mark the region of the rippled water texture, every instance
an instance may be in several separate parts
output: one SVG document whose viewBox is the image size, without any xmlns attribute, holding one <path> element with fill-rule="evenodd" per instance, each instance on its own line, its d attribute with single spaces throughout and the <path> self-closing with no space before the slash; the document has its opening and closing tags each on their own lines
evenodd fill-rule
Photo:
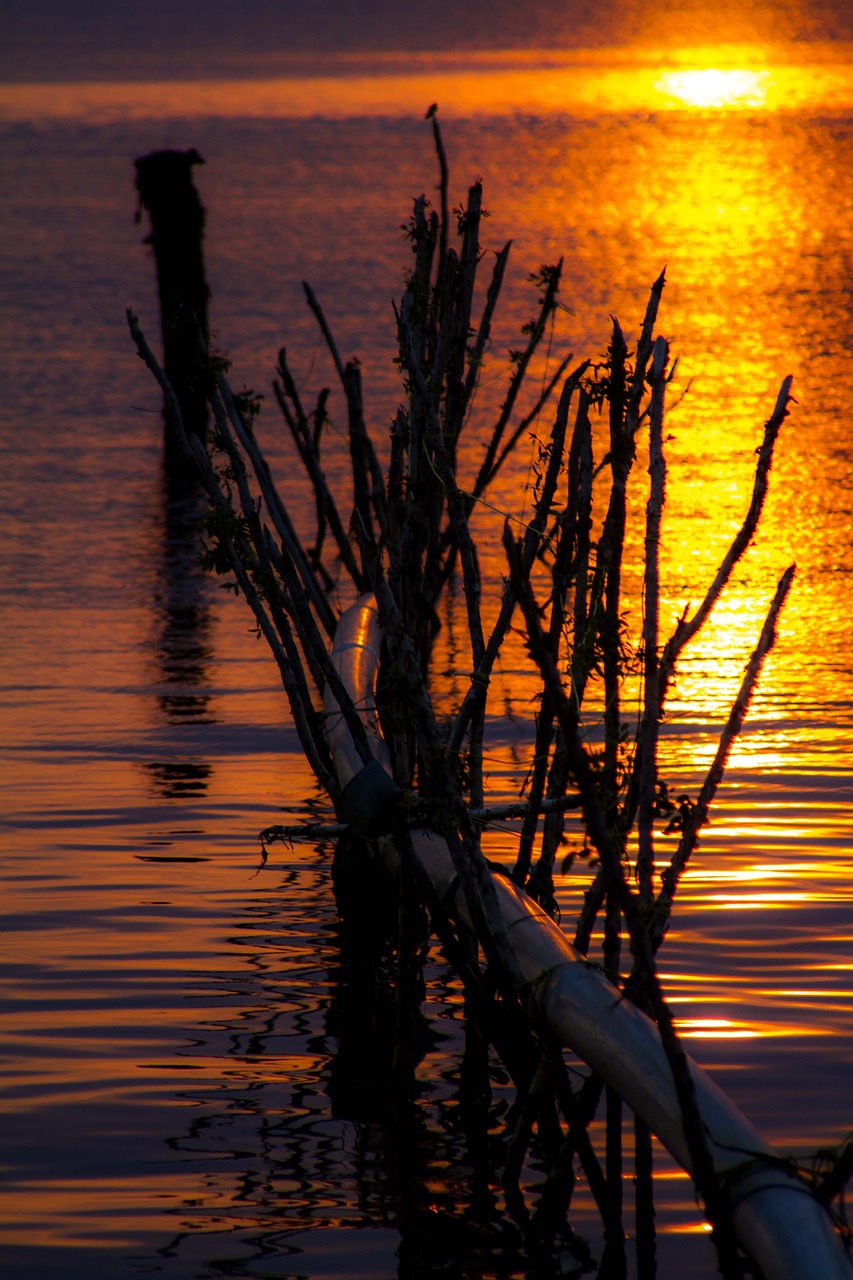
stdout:
<svg viewBox="0 0 853 1280">
<path fill-rule="evenodd" d="M 299 293 L 308 278 L 326 306 L 344 355 L 360 355 L 374 430 L 381 439 L 396 402 L 392 311 L 408 256 L 400 229 L 418 192 L 435 193 L 435 163 L 422 112 L 439 93 L 425 79 L 396 82 L 384 113 L 360 114 L 352 83 L 288 85 L 275 100 L 208 86 L 194 99 L 139 90 L 130 122 L 116 103 L 61 111 L 44 96 L 0 98 L 0 249 L 4 407 L 0 474 L 2 725 L 2 1241 L 9 1280 L 49 1276 L 524 1276 L 523 1248 L 494 1178 L 496 1141 L 509 1094 L 496 1080 L 490 1142 L 476 1142 L 461 1113 L 455 1080 L 463 1042 L 460 990 L 436 952 L 428 970 L 431 1031 L 416 1099 L 393 1104 L 382 1084 L 384 1021 L 365 974 L 341 959 L 326 847 L 276 847 L 262 868 L 255 833 L 276 820 L 324 810 L 298 749 L 275 670 L 241 606 L 197 573 L 182 512 L 162 481 L 159 400 L 126 335 L 123 307 L 131 303 L 156 339 L 153 267 L 134 221 L 133 159 L 160 146 L 197 147 L 208 163 L 196 175 L 208 216 L 206 248 L 217 342 L 233 357 L 235 379 L 267 394 L 259 430 L 302 523 L 312 514 L 285 448 L 269 388 L 278 347 L 285 342 L 310 399 L 333 375 Z M 490 250 L 512 237 L 511 277 L 472 427 L 472 452 L 502 396 L 501 359 L 534 309 L 527 273 L 565 256 L 564 312 L 548 355 L 594 356 L 606 347 L 611 312 L 635 335 L 652 279 L 667 266 L 660 326 L 680 360 L 668 422 L 670 474 L 663 554 L 665 628 L 698 596 L 747 507 L 755 449 L 785 374 L 793 373 L 796 402 L 781 434 L 764 523 L 702 641 L 683 660 L 665 738 L 665 770 L 675 785 L 695 789 L 783 568 L 796 560 L 796 583 L 713 821 L 685 881 L 661 969 L 691 1048 L 770 1139 L 802 1155 L 849 1132 L 853 1013 L 851 492 L 853 136 L 848 64 L 835 62 L 812 93 L 790 65 L 774 80 L 686 79 L 689 64 L 644 69 L 657 97 L 621 100 L 600 69 L 586 67 L 573 97 L 563 71 L 515 68 L 540 86 L 532 99 L 518 80 L 465 81 L 467 97 L 442 102 L 455 202 L 482 175 Z M 492 798 L 516 795 L 532 750 L 532 684 L 520 644 L 512 642 L 495 683 L 488 763 Z M 659 1155 L 660 1277 L 711 1277 L 714 1262 L 687 1179 Z M 526 444 L 494 496 L 496 506 L 524 519 L 530 455 Z M 447 616 L 448 685 L 466 678 L 462 616 Z M 599 1251 L 596 1218 L 581 1184 L 570 1224 Z M 570 922 L 586 880 L 576 867 L 559 884 L 565 922 Z M 487 837 L 492 856 L 512 856 L 514 835 L 497 829 Z M 331 434 L 329 473 L 343 471 L 343 436 Z M 501 517 L 482 513 L 484 546 L 495 545 Z M 645 498 L 642 458 L 631 503 L 641 515 Z M 483 567 L 496 591 L 502 563 L 486 552 Z"/>
</svg>

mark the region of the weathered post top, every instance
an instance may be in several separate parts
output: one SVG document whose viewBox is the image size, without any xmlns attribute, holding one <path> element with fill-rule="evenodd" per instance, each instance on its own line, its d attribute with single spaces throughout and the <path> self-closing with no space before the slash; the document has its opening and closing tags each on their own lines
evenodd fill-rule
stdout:
<svg viewBox="0 0 853 1280">
<path fill-rule="evenodd" d="M 193 182 L 192 168 L 206 162 L 195 148 L 185 151 L 163 150 L 136 159 L 138 199 L 137 222 L 144 207 L 151 216 L 151 231 L 145 242 L 152 245 L 156 261 L 164 352 L 164 369 L 176 393 L 186 431 L 204 438 L 208 419 L 208 306 L 209 292 L 205 276 L 203 249 L 205 212 Z M 173 456 L 167 432 L 167 458 Z"/>
</svg>

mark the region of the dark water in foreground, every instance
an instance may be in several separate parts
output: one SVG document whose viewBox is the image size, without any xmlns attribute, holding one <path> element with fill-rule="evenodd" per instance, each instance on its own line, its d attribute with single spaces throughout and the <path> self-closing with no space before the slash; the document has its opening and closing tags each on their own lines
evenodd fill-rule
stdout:
<svg viewBox="0 0 853 1280">
<path fill-rule="evenodd" d="M 399 232 L 411 195 L 435 183 L 428 136 L 411 117 L 295 120 L 197 117 L 145 121 L 28 119 L 1 126 L 4 420 L 0 474 L 3 964 L 0 1236 L 9 1280 L 40 1276 L 305 1277 L 573 1274 L 569 1247 L 531 1264 L 495 1180 L 500 1124 L 510 1096 L 496 1077 L 488 1141 L 467 1130 L 455 1083 L 463 1037 L 460 990 L 436 951 L 431 959 L 427 1008 L 436 1034 L 418 1071 L 419 1095 L 403 1104 L 378 1087 L 374 1039 L 341 959 L 326 847 L 277 847 L 261 869 L 254 834 L 274 821 L 315 812 L 320 802 L 291 730 L 276 673 L 240 605 L 199 578 L 171 527 L 161 477 L 158 402 L 123 330 L 123 306 L 133 303 L 154 337 L 153 273 L 133 222 L 132 159 L 161 145 L 197 146 L 208 162 L 198 179 L 209 214 L 207 247 L 215 329 L 235 361 L 236 380 L 265 390 L 282 340 L 314 388 L 330 375 L 297 288 L 308 277 L 326 302 L 344 351 L 362 355 L 379 433 L 394 406 L 390 311 L 406 256 Z M 713 751 L 714 729 L 736 684 L 779 570 L 796 558 L 798 581 L 716 817 L 687 881 L 662 970 L 692 1050 L 771 1140 L 801 1155 L 849 1131 L 853 1022 L 850 576 L 853 468 L 846 413 L 853 391 L 849 336 L 853 266 L 853 117 L 844 112 L 715 109 L 689 111 L 465 116 L 446 125 L 458 195 L 478 173 L 485 178 L 489 245 L 514 235 L 515 271 L 495 349 L 504 350 L 532 307 L 524 273 L 567 254 L 565 333 L 554 340 L 585 356 L 603 348 L 611 310 L 634 331 L 652 278 L 668 264 L 662 327 L 679 353 L 690 396 L 673 412 L 666 562 L 673 617 L 696 592 L 744 509 L 752 453 L 783 376 L 793 371 L 798 406 L 782 436 L 764 530 L 718 613 L 715 634 L 685 665 L 671 729 L 671 770 L 688 782 Z M 660 1277 L 710 1277 L 714 1264 L 687 1181 L 661 1153 L 658 1198 Z M 501 673 L 489 757 L 493 798 L 515 794 L 532 746 L 527 677 L 512 649 Z M 597 1220 L 581 1183 L 570 1222 L 598 1256 Z M 498 499 L 516 510 L 527 472 L 524 458 Z M 269 398 L 261 419 L 274 456 L 287 466 Z M 566 876 L 560 890 L 569 921 L 583 881 Z M 511 855 L 512 833 L 493 832 L 489 853 Z M 485 380 L 484 409 L 498 401 L 499 383 Z"/>
</svg>

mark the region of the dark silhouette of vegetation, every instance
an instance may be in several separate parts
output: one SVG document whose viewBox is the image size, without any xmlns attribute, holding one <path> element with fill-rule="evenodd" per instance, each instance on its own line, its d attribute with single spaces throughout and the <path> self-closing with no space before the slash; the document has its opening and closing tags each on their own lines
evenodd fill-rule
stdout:
<svg viewBox="0 0 853 1280">
<path fill-rule="evenodd" d="M 608 1254 L 600 1274 L 623 1275 L 621 1099 L 608 1089 L 607 1147 L 603 1165 L 588 1132 L 604 1089 L 594 1074 L 574 1089 L 559 1051 L 538 1019 L 495 896 L 494 878 L 480 844 L 489 821 L 520 818 L 518 853 L 510 878 L 552 916 L 557 912 L 554 871 L 570 823 L 588 860 L 589 882 L 573 935 L 583 957 L 600 929 L 606 975 L 657 1022 L 678 1098 L 695 1181 L 709 1218 L 722 1274 L 740 1277 L 745 1263 L 731 1224 L 725 1182 L 716 1171 L 696 1101 L 691 1073 L 655 968 L 680 881 L 708 815 L 791 586 L 793 565 L 782 577 L 699 795 L 674 797 L 658 763 L 658 735 L 679 657 L 700 631 L 759 525 L 774 448 L 792 396 L 787 377 L 763 431 L 749 509 L 701 604 L 680 618 L 671 637 L 661 636 L 659 542 L 666 494 L 665 415 L 671 373 L 668 344 L 654 334 L 665 276 L 654 281 L 638 339 L 632 345 L 616 319 L 602 361 L 563 359 L 535 392 L 529 374 L 559 311 L 563 264 L 545 265 L 533 276 L 537 309 L 509 363 L 502 405 L 494 422 L 478 421 L 476 398 L 511 246 L 499 250 L 480 291 L 482 186 L 474 183 L 462 208 L 450 214 L 448 165 L 435 110 L 428 112 L 440 163 L 440 213 L 419 196 L 406 229 L 413 257 L 396 314 L 402 397 L 390 434 L 387 474 L 369 428 L 359 365 L 343 362 L 320 302 L 307 284 L 305 294 L 332 356 L 346 407 L 352 478 L 351 504 L 332 492 L 325 478 L 322 440 L 329 390 L 309 408 L 282 350 L 274 393 L 317 501 L 314 542 L 304 545 L 272 478 L 259 441 L 256 398 L 234 395 L 221 369 L 208 388 L 214 423 L 209 449 L 184 428 L 179 397 L 129 312 L 136 347 L 161 384 L 174 437 L 194 460 L 210 501 L 208 562 L 244 595 L 278 665 L 305 753 L 335 812 L 336 824 L 269 828 L 263 840 L 338 837 L 354 822 L 330 749 L 322 698 L 332 695 L 365 767 L 375 758 L 371 736 L 380 726 L 394 779 L 381 796 L 380 823 L 351 843 L 370 852 L 379 836 L 392 833 L 402 866 L 397 965 L 397 1030 L 391 1076 L 400 1088 L 412 1069 L 424 905 L 451 961 L 465 980 L 471 1028 L 466 1066 L 471 1095 L 488 1094 L 486 1041 L 495 1044 L 519 1090 L 519 1102 L 507 1130 L 504 1190 L 534 1252 L 562 1228 L 571 1199 L 575 1159 L 584 1171 L 606 1227 Z M 540 687 L 533 756 L 524 792 L 515 806 L 489 809 L 484 804 L 484 748 L 491 676 L 513 621 L 520 617 Z M 519 536 L 508 518 L 503 536 L 507 567 L 500 604 L 487 619 L 472 515 L 546 407 L 554 401 L 553 426 L 537 449 L 532 515 Z M 337 620 L 327 591 L 343 570 L 355 595 L 375 596 L 384 638 L 378 726 L 366 724 L 328 655 Z M 442 705 L 430 677 L 440 600 L 454 578 L 463 584 L 470 677 L 456 705 Z M 644 531 L 642 634 L 627 636 L 624 603 L 629 484 L 641 436 L 647 443 L 650 479 Z M 412 825 L 439 833 L 447 843 L 477 937 L 474 942 L 419 876 L 410 846 Z M 639 1275 L 655 1274 L 650 1132 L 637 1121 L 636 1151 Z M 551 1170 L 532 1216 L 520 1191 L 520 1174 L 535 1134 Z M 824 1201 L 838 1196 L 851 1165 L 848 1148 L 821 1185 Z M 472 478 L 462 475 L 460 442 L 475 437 L 481 456 Z M 678 832 L 678 845 L 658 883 L 661 830 Z M 625 688 L 640 680 L 640 711 L 632 720 Z"/>
</svg>

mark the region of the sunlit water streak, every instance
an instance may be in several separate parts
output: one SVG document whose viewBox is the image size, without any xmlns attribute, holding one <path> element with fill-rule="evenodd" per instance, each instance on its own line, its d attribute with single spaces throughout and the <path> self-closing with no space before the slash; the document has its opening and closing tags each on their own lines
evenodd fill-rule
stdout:
<svg viewBox="0 0 853 1280">
<path fill-rule="evenodd" d="M 314 64 L 290 59 L 289 75 L 210 80 L 78 81 L 56 84 L 16 84 L 0 86 L 0 119 L 15 121 L 71 119 L 96 124 L 133 120 L 170 120 L 176 118 L 229 118 L 292 119 L 400 116 L 437 99 L 450 116 L 571 113 L 575 116 L 594 116 L 615 111 L 665 111 L 689 108 L 849 110 L 853 96 L 850 49 L 841 43 L 809 45 L 809 60 L 798 57 L 792 66 L 788 47 L 769 44 L 669 50 L 664 56 L 659 49 L 566 53 L 538 50 L 455 56 L 446 54 L 360 58 L 334 55 Z"/>
<path fill-rule="evenodd" d="M 276 849 L 262 869 L 254 833 L 276 819 L 315 813 L 320 799 L 297 750 L 275 671 L 242 610 L 186 564 L 159 478 L 159 402 L 123 331 L 123 305 L 134 303 L 155 335 L 152 273 L 133 222 L 132 159 L 161 145 L 200 148 L 215 326 L 235 359 L 237 380 L 265 389 L 282 340 L 315 388 L 331 374 L 298 294 L 307 276 L 327 305 L 344 351 L 361 355 L 378 433 L 396 404 L 390 308 L 407 256 L 398 232 L 411 195 L 435 185 L 430 139 L 418 117 L 439 92 L 427 66 L 423 81 L 371 84 L 385 118 L 354 81 L 327 82 L 306 120 L 293 104 L 307 86 L 214 88 L 151 91 L 144 123 L 128 122 L 126 90 L 92 89 L 90 123 L 79 123 L 83 90 L 0 91 L 5 206 L 0 249 L 8 414 L 2 449 L 3 857 L 3 1245 L 14 1276 L 394 1275 L 420 1254 L 438 1274 L 453 1252 L 475 1276 L 524 1274 L 520 1242 L 496 1190 L 488 1155 L 467 1142 L 453 1085 L 461 1044 L 461 995 L 436 953 L 427 976 L 436 1040 L 418 1071 L 422 1093 L 405 1109 L 378 1107 L 362 1036 L 347 1023 L 354 976 L 341 968 L 326 849 Z M 468 99 L 442 101 L 457 195 L 476 174 L 485 176 L 489 246 L 514 236 L 514 270 L 494 351 L 506 350 L 533 308 L 524 272 L 566 253 L 565 315 L 554 346 L 592 355 L 605 345 L 611 311 L 635 333 L 651 279 L 668 263 L 661 325 L 682 360 L 678 386 L 691 391 L 669 417 L 671 470 L 664 541 L 665 617 L 694 602 L 747 504 L 753 452 L 783 376 L 793 371 L 798 405 L 782 433 L 763 530 L 715 614 L 715 628 L 682 661 L 663 742 L 663 770 L 674 786 L 695 794 L 782 567 L 797 559 L 798 581 L 712 824 L 686 874 L 661 962 L 665 985 L 691 1047 L 769 1137 L 803 1154 L 850 1128 L 852 868 L 851 863 L 851 460 L 845 410 L 853 395 L 849 334 L 853 246 L 853 138 L 843 61 L 829 66 L 833 86 L 778 112 L 762 64 L 694 62 L 650 66 L 621 113 L 598 115 L 602 93 L 630 82 L 626 68 L 573 70 L 574 96 L 541 104 L 567 68 L 482 68 Z M 532 751 L 530 668 L 516 636 L 497 673 L 488 757 L 490 798 L 514 797 Z M 688 1181 L 660 1155 L 661 1277 L 714 1274 Z M 456 697 L 468 670 L 461 619 L 448 617 L 441 643 Z M 524 518 L 525 455 L 495 494 L 495 505 Z M 564 920 L 570 926 L 587 878 L 578 860 L 558 884 Z M 571 1224 L 598 1248 L 595 1212 L 579 1187 Z M 284 473 L 289 461 L 268 403 L 260 427 Z M 501 380 L 487 373 L 480 396 L 484 423 L 501 399 Z M 488 833 L 491 856 L 514 856 L 512 830 Z M 642 458 L 631 502 L 640 514 L 645 500 Z M 510 1093 L 496 1086 L 493 1137 Z M 484 537 L 497 537 L 501 515 L 483 512 Z M 793 86 L 793 69 L 773 68 L 774 84 Z M 501 562 L 484 558 L 496 591 Z"/>
</svg>

